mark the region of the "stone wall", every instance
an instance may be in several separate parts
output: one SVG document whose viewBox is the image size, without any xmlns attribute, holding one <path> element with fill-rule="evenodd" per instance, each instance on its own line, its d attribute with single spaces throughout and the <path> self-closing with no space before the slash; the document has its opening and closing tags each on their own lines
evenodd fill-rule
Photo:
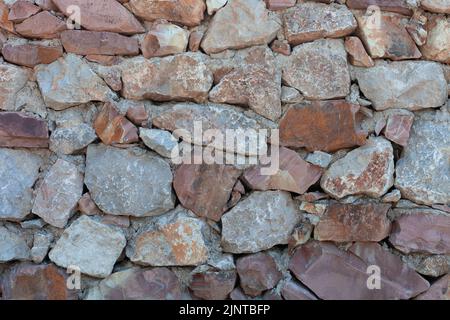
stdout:
<svg viewBox="0 0 450 320">
<path fill-rule="evenodd" d="M 0 297 L 4 299 L 340 299 L 448 299 L 450 248 L 450 0 L 205 0 L 95 0 L 0 0 L 0 245 Z M 274 172 L 264 173 L 269 165 L 259 151 L 252 153 L 245 135 L 253 130 L 270 132 L 261 149 L 271 148 L 270 160 L 278 159 Z M 214 154 L 215 160 L 235 154 L 242 162 L 175 161 L 173 149 L 182 146 L 189 157 L 197 150 Z M 235 149 L 219 143 L 218 136 L 232 129 L 243 144 Z M 219 135 L 195 136 L 197 123 Z"/>
</svg>

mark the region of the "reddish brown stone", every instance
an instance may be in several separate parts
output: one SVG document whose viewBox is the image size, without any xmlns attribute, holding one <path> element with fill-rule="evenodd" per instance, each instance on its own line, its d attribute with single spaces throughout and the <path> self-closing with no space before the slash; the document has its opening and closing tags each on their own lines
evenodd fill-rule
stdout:
<svg viewBox="0 0 450 320">
<path fill-rule="evenodd" d="M 413 12 L 407 5 L 405 0 L 347 0 L 346 5 L 351 9 L 361 9 L 366 10 L 370 6 L 374 5 L 379 7 L 382 11 L 388 11 L 410 16 Z"/>
<path fill-rule="evenodd" d="M 431 285 L 431 287 L 425 292 L 416 297 L 414 300 L 449 300 L 450 296 L 450 275 L 445 275 Z"/>
<path fill-rule="evenodd" d="M 113 104 L 108 102 L 104 104 L 96 118 L 94 124 L 94 128 L 97 134 L 102 141 L 104 143 L 108 145 L 113 144 L 133 143 L 139 140 L 137 129 L 133 124 L 122 115 L 118 111 Z"/>
<path fill-rule="evenodd" d="M 358 37 L 352 36 L 345 39 L 345 48 L 349 56 L 349 60 L 352 65 L 363 67 L 374 67 L 374 62 L 370 56 L 367 53 L 361 41 Z"/>
<path fill-rule="evenodd" d="M 51 264 L 36 265 L 27 263 L 23 263 L 15 266 L 7 271 L 2 280 L 0 288 L 3 295 L 3 299 L 8 300 L 77 300 L 77 292 L 74 290 L 68 290 L 67 285 L 67 275 L 64 270 L 58 269 L 55 265 Z"/>
<path fill-rule="evenodd" d="M 35 3 L 40 6 L 43 10 L 52 11 L 57 11 L 58 9 L 54 3 L 53 4 L 53 0 L 35 0 Z"/>
<path fill-rule="evenodd" d="M 239 258 L 236 262 L 237 271 L 239 275 L 241 288 L 244 290 L 245 294 L 252 296 L 258 296 L 264 291 L 273 288 L 280 280 L 282 276 L 281 272 L 278 269 L 275 261 L 268 253 L 257 253 Z"/>
<path fill-rule="evenodd" d="M 225 300 L 234 288 L 237 276 L 235 271 L 219 271 L 217 272 L 213 272 L 195 273 L 192 277 L 189 287 L 192 291 L 193 295 L 199 298 L 207 300 Z"/>
<path fill-rule="evenodd" d="M 61 41 L 66 51 L 69 52 L 81 55 L 139 55 L 139 47 L 137 39 L 132 38 L 109 32 L 99 32 L 75 30 L 69 30 L 61 33 Z"/>
<path fill-rule="evenodd" d="M 415 10 L 413 15 L 405 27 L 408 32 L 414 41 L 418 46 L 422 46 L 426 43 L 427 39 L 427 35 L 428 33 L 426 29 L 426 24 L 428 20 L 427 16 L 426 16 L 422 10 Z"/>
<path fill-rule="evenodd" d="M 194 52 L 199 51 L 200 45 L 204 35 L 204 32 L 199 31 L 195 31 L 191 33 L 189 39 L 189 51 L 193 51 Z"/>
<path fill-rule="evenodd" d="M 5 60 L 11 63 L 28 67 L 33 67 L 39 64 L 49 64 L 55 61 L 63 55 L 63 48 L 60 46 L 45 46 L 30 44 L 15 45 L 11 44 L 7 44 L 3 46 L 2 53 Z"/>
<path fill-rule="evenodd" d="M 81 19 L 80 23 L 85 29 L 93 31 L 100 31 L 115 32 L 125 34 L 133 34 L 146 32 L 145 30 L 138 20 L 123 6 L 115 0 L 97 0 L 93 1 L 79 0 L 53 0 L 60 11 L 69 18 L 72 12 L 68 8 L 72 5 L 79 6 Z"/>
<path fill-rule="evenodd" d="M 32 38 L 49 39 L 58 38 L 61 32 L 65 30 L 66 26 L 65 22 L 51 14 L 47 11 L 43 11 L 25 20 L 21 23 L 16 25 L 16 31 L 21 35 L 28 38 Z"/>
<path fill-rule="evenodd" d="M 44 120 L 38 119 L 19 112 L 2 112 L 0 115 L 0 147 L 21 147 L 44 148 L 48 148 L 49 138 L 47 124 Z"/>
<path fill-rule="evenodd" d="M 15 33 L 14 32 L 14 23 L 8 20 L 9 10 L 5 3 L 4 4 L 3 0 L 0 0 L 0 28 L 1 28 L 7 31 Z"/>
<path fill-rule="evenodd" d="M 14 3 L 11 7 L 9 12 L 8 19 L 16 23 L 21 22 L 42 10 L 37 6 L 28 1 L 20 0 Z"/>
<path fill-rule="evenodd" d="M 300 283 L 292 279 L 287 282 L 286 282 L 281 291 L 282 296 L 286 300 L 317 300 L 317 298 L 310 290 Z"/>
<path fill-rule="evenodd" d="M 310 164 L 302 159 L 295 151 L 283 147 L 279 149 L 279 162 L 278 171 L 271 175 L 264 174 L 262 166 L 257 166 L 250 169 L 246 170 L 243 176 L 243 180 L 251 189 L 263 191 L 270 190 L 281 190 L 293 192 L 300 194 L 304 193 L 314 184 L 320 179 L 323 171 L 320 167 Z M 272 166 L 275 164 L 268 164 Z"/>
<path fill-rule="evenodd" d="M 309 105 L 298 105 L 290 107 L 280 122 L 280 138 L 282 146 L 293 147 L 304 147 L 309 151 L 315 151 L 319 150 L 329 152 L 336 151 L 343 148 L 348 148 L 365 144 L 367 134 L 359 129 L 355 116 L 359 109 L 359 106 L 350 104 L 342 100 L 315 102 Z"/>
<path fill-rule="evenodd" d="M 222 215 L 228 208 L 227 204 L 232 192 L 232 190 L 241 171 L 232 166 L 213 164 L 209 165 L 205 164 L 198 165 L 194 164 L 183 164 L 175 171 L 173 185 L 176 193 L 182 205 L 201 217 L 206 217 L 215 221 L 219 221 Z"/>
<path fill-rule="evenodd" d="M 93 62 L 98 63 L 104 66 L 111 66 L 119 64 L 121 60 L 120 57 L 115 56 L 99 55 L 94 54 L 92 55 L 86 55 L 85 58 L 90 61 Z"/>
<path fill-rule="evenodd" d="M 364 242 L 369 241 L 379 242 L 389 235 L 391 224 L 387 217 L 387 213 L 390 208 L 390 204 L 378 204 L 374 203 L 360 204 L 344 204 L 332 202 L 328 207 L 325 213 L 322 215 L 318 224 L 314 230 L 315 239 L 322 241 L 347 242 L 358 241 Z"/>
<path fill-rule="evenodd" d="M 274 41 L 271 46 L 272 51 L 288 56 L 291 54 L 291 48 L 289 44 L 289 43 L 278 40 L 274 40 Z"/>
<path fill-rule="evenodd" d="M 298 196 L 296 199 L 307 202 L 313 202 L 318 200 L 325 199 L 329 198 L 329 195 L 325 193 L 321 192 L 311 192 Z"/>
<path fill-rule="evenodd" d="M 291 7 L 295 6 L 296 2 L 296 0 L 265 0 L 266 4 L 266 7 L 270 10 L 276 11 L 277 10 L 282 10 Z"/>
<path fill-rule="evenodd" d="M 333 243 L 312 241 L 298 248 L 290 261 L 289 268 L 299 280 L 314 292 L 319 298 L 324 299 L 346 300 L 363 299 L 371 300 L 376 299 L 408 299 L 416 296 L 429 288 L 429 283 L 406 265 L 402 261 L 400 257 L 392 254 L 376 243 L 356 243 L 347 251 L 339 250 Z M 381 271 L 381 287 L 376 290 L 368 288 L 367 283 L 372 272 L 368 266 L 378 266 Z"/>
<path fill-rule="evenodd" d="M 402 113 L 397 114 L 393 114 L 389 115 L 384 130 L 384 136 L 388 139 L 402 146 L 406 146 L 409 139 L 410 131 L 414 121 L 414 114 L 410 113 L 411 114 L 400 114 Z"/>
<path fill-rule="evenodd" d="M 140 102 L 140 104 L 132 106 L 127 110 L 126 117 L 133 123 L 137 126 L 145 127 L 148 123 L 149 119 L 149 115 L 145 108 L 144 104 Z"/>
<path fill-rule="evenodd" d="M 91 215 L 98 215 L 102 213 L 95 203 L 92 199 L 89 193 L 85 193 L 80 199 L 78 202 L 78 212 L 79 210 L 82 214 Z"/>
<path fill-rule="evenodd" d="M 403 215 L 394 221 L 393 230 L 388 240 L 399 250 L 405 253 L 411 253 L 418 252 L 434 254 L 450 254 L 450 217 L 442 215 L 421 212 L 407 215 Z"/>
</svg>

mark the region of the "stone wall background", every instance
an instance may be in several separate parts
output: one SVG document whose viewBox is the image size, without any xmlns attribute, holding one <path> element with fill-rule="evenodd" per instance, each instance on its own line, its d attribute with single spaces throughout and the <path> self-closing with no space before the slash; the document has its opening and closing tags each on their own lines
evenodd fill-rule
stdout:
<svg viewBox="0 0 450 320">
<path fill-rule="evenodd" d="M 426 299 L 448 299 L 448 277 L 450 258 L 450 0 L 340 0 L 336 1 L 254 0 L 124 0 L 0 0 L 0 178 L 0 296 L 4 299 Z M 170 133 L 180 128 L 192 132 L 197 119 L 207 129 L 280 129 L 280 171 L 274 176 L 261 175 L 261 166 L 173 164 L 169 153 L 178 142 Z M 69 17 L 82 25 L 79 30 L 67 29 Z M 376 275 L 380 273 L 380 289 L 369 288 L 377 285 Z M 80 289 L 76 289 L 78 270 L 81 274 Z"/>
</svg>

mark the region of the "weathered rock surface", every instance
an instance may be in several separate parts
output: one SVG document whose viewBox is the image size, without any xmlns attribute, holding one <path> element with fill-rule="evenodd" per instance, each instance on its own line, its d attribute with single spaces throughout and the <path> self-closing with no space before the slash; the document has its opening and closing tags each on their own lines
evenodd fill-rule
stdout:
<svg viewBox="0 0 450 320">
<path fill-rule="evenodd" d="M 380 61 L 372 68 L 356 68 L 355 75 L 361 90 L 365 97 L 372 101 L 373 107 L 377 110 L 383 110 L 391 108 L 402 108 L 412 110 L 417 110 L 427 108 L 433 108 L 442 106 L 447 101 L 447 88 L 446 83 L 442 69 L 440 65 L 432 62 L 422 61 L 404 61 L 388 63 Z"/>
<path fill-rule="evenodd" d="M 344 97 L 350 93 L 350 77 L 347 62 L 347 54 L 345 50 L 343 41 L 339 39 L 323 39 L 312 42 L 302 44 L 294 48 L 283 67 L 282 79 L 286 84 L 299 90 L 307 99 L 314 100 L 323 100 Z"/>
<path fill-rule="evenodd" d="M 9 64 L 0 64 L 0 110 L 14 110 L 16 98 L 21 89 L 26 85 L 28 78 L 28 73 L 23 69 L 13 65 Z"/>
<path fill-rule="evenodd" d="M 376 243 L 357 243 L 351 246 L 348 252 L 339 249 L 331 243 L 323 242 L 311 242 L 298 248 L 291 260 L 289 268 L 301 282 L 306 285 L 321 299 L 351 300 L 362 299 L 409 299 L 429 289 L 429 283 L 402 262 L 400 258 L 392 254 Z M 367 285 L 369 275 L 367 271 L 370 265 L 376 265 L 382 270 L 381 277 L 381 286 L 379 290 L 370 290 Z"/>
<path fill-rule="evenodd" d="M 3 46 L 2 50 L 2 54 L 5 60 L 11 63 L 23 66 L 29 67 L 33 67 L 39 64 L 49 64 L 53 62 L 59 58 L 63 55 L 63 50 L 61 46 L 47 46 L 30 44 L 26 44 L 16 45 L 7 43 Z"/>
<path fill-rule="evenodd" d="M 421 3 L 421 7 L 428 11 L 438 13 L 443 13 L 450 14 L 450 2 L 447 0 L 421 0 L 420 5 Z"/>
<path fill-rule="evenodd" d="M 269 10 L 274 10 L 274 11 L 278 10 L 282 10 L 287 8 L 295 6 L 296 2 L 296 0 L 265 0 L 266 6 Z"/>
<path fill-rule="evenodd" d="M 336 151 L 340 149 L 363 145 L 366 140 L 367 133 L 360 128 L 360 124 L 356 115 L 359 110 L 359 106 L 350 104 L 343 100 L 316 102 L 310 104 L 302 104 L 290 107 L 280 122 L 280 141 L 282 145 L 289 147 L 304 147 L 310 151 L 315 151 L 320 150 L 330 152 Z M 336 121 L 337 117 L 341 121 Z"/>
<path fill-rule="evenodd" d="M 348 35 L 356 29 L 357 25 L 356 21 L 352 13 L 346 6 L 334 4 L 330 5 L 312 2 L 298 3 L 296 6 L 285 11 L 283 15 L 283 25 L 286 38 L 290 44 L 295 45 L 323 38 L 337 38 Z"/>
<path fill-rule="evenodd" d="M 383 131 L 384 136 L 391 141 L 396 143 L 404 147 L 407 145 L 409 139 L 410 131 L 414 121 L 414 113 L 404 110 L 400 110 L 403 112 L 394 112 L 388 115 L 385 127 Z"/>
<path fill-rule="evenodd" d="M 419 212 L 409 215 L 403 215 L 394 221 L 393 230 L 388 240 L 399 250 L 407 254 L 417 252 L 433 254 L 450 254 L 450 217 L 448 216 Z"/>
<path fill-rule="evenodd" d="M 266 47 L 256 47 L 240 51 L 235 59 L 237 66 L 229 73 L 223 76 L 218 84 L 209 92 L 209 101 L 217 103 L 227 103 L 248 106 L 257 113 L 273 121 L 277 120 L 281 115 L 281 104 L 280 100 L 281 90 L 281 73 L 276 66 L 274 57 L 270 49 Z"/>
<path fill-rule="evenodd" d="M 33 203 L 33 195 L 32 188 L 38 178 L 39 170 L 43 163 L 43 161 L 41 157 L 33 153 L 21 150 L 16 150 L 0 148 L 0 179 L 3 183 L 3 186 L 0 190 L 0 219 L 21 220 L 30 213 Z"/>
<path fill-rule="evenodd" d="M 287 244 L 290 235 L 294 229 L 295 225 L 299 222 L 300 216 L 292 199 L 289 193 L 277 191 L 268 191 L 264 192 L 254 192 L 247 198 L 241 201 L 232 209 L 222 217 L 222 247 L 224 251 L 235 253 L 246 253 L 257 252 L 268 249 L 279 244 Z"/>
<path fill-rule="evenodd" d="M 237 276 L 235 271 L 206 271 L 208 272 L 196 273 L 192 274 L 192 279 L 188 287 L 192 290 L 194 296 L 202 299 L 209 300 L 225 300 L 234 288 L 236 281 Z"/>
<path fill-rule="evenodd" d="M 274 15 L 267 10 L 263 1 L 255 0 L 229 0 L 226 6 L 217 12 L 214 16 L 211 22 L 203 40 L 201 46 L 206 53 L 217 53 L 229 49 L 240 49 L 257 45 L 263 45 L 272 41 L 276 36 L 281 24 L 280 20 Z"/>
<path fill-rule="evenodd" d="M 204 17 L 204 12 L 206 8 L 204 0 L 186 0 L 170 1 L 148 0 L 129 0 L 129 6 L 132 12 L 137 16 L 145 20 L 152 21 L 162 19 L 182 24 L 188 26 L 195 26 L 200 24 Z"/>
<path fill-rule="evenodd" d="M 81 198 L 83 189 L 83 175 L 79 171 L 75 165 L 59 158 L 54 165 L 50 169 L 43 182 L 38 189 L 32 212 L 40 217 L 46 222 L 56 227 L 61 228 L 65 226 L 75 210 L 78 200 Z"/>
<path fill-rule="evenodd" d="M 355 66 L 366 67 L 373 67 L 374 63 L 371 57 L 367 53 L 365 48 L 363 44 L 359 38 L 354 36 L 345 38 L 345 48 L 349 56 L 349 60 L 351 64 Z"/>
<path fill-rule="evenodd" d="M 93 1 L 75 0 L 53 0 L 54 3 L 62 13 L 69 17 L 74 13 L 70 8 L 71 6 L 76 5 L 80 10 L 80 24 L 88 30 L 95 31 L 106 31 L 127 34 L 143 33 L 145 30 L 137 19 L 124 7 L 117 0 L 97 0 Z"/>
<path fill-rule="evenodd" d="M 189 31 L 186 30 L 176 25 L 168 23 L 156 23 L 150 30 L 145 37 L 142 44 L 142 50 L 144 58 L 158 57 L 185 52 L 188 45 L 189 39 Z"/>
<path fill-rule="evenodd" d="M 210 89 L 212 85 L 213 78 L 211 72 L 205 63 L 205 56 L 199 53 L 187 53 L 178 55 L 161 58 L 155 58 L 148 60 L 142 57 L 138 57 L 128 60 L 121 64 L 123 85 L 122 94 L 125 99 L 140 100 L 148 99 L 158 101 L 191 101 L 202 102 L 206 100 Z"/>
<path fill-rule="evenodd" d="M 160 266 L 196 266 L 206 262 L 209 256 L 208 240 L 207 236 L 208 226 L 204 221 L 199 219 L 194 214 L 181 207 L 179 207 L 170 212 L 160 216 L 150 218 L 135 234 L 127 246 L 126 253 L 130 260 L 135 263 L 143 265 Z"/>
<path fill-rule="evenodd" d="M 180 300 L 182 296 L 182 290 L 177 277 L 173 272 L 166 268 L 143 269 L 134 267 L 114 273 L 104 279 L 97 285 L 89 289 L 87 296 L 87 300 Z"/>
<path fill-rule="evenodd" d="M 174 201 L 172 197 L 172 175 L 169 165 L 161 159 L 156 157 L 141 149 L 120 149 L 101 145 L 90 145 L 87 150 L 85 183 L 89 190 L 92 198 L 101 210 L 111 215 L 129 215 L 138 217 L 156 215 L 166 212 L 174 207 Z"/>
<path fill-rule="evenodd" d="M 178 198 L 183 206 L 193 212 L 200 217 L 206 217 L 215 221 L 219 221 L 224 213 L 228 208 L 228 202 L 230 199 L 233 188 L 237 180 L 241 173 L 241 171 L 232 166 L 216 164 L 182 164 L 175 172 L 173 185 Z"/>
<path fill-rule="evenodd" d="M 430 119 L 416 119 L 411 130 L 411 135 L 408 144 L 404 150 L 401 159 L 397 162 L 396 173 L 396 180 L 395 185 L 401 192 L 403 197 L 417 203 L 430 205 L 435 204 L 450 204 L 450 168 L 448 164 L 448 160 L 450 147 L 450 126 L 448 120 L 440 120 L 436 115 Z"/>
<path fill-rule="evenodd" d="M 113 267 L 123 250 L 126 244 L 126 240 L 123 232 L 96 221 L 88 216 L 81 216 L 66 229 L 49 254 L 49 258 L 57 265 L 66 268 L 70 266 L 78 266 L 82 273 L 95 277 L 103 278 L 111 274 Z"/>
<path fill-rule="evenodd" d="M 164 130 L 140 128 L 139 131 L 139 136 L 142 140 L 146 146 L 153 150 L 162 156 L 167 158 L 171 158 L 172 152 L 178 145 L 178 141 L 173 136 L 170 132 Z"/>
<path fill-rule="evenodd" d="M 49 139 L 47 123 L 45 121 L 35 117 L 27 116 L 26 114 L 17 112 L 2 112 L 0 115 L 0 147 L 16 147 L 39 148 L 44 148 L 48 147 L 48 139 Z"/>
<path fill-rule="evenodd" d="M 268 253 L 258 253 L 246 256 L 237 259 L 236 264 L 236 269 L 239 275 L 240 285 L 244 292 L 246 294 L 254 297 L 259 295 L 264 291 L 273 288 L 280 281 L 282 274 L 278 269 L 274 259 Z"/>
<path fill-rule="evenodd" d="M 350 152 L 343 158 L 332 164 L 322 177 L 321 186 L 325 191 L 334 197 L 338 198 L 342 198 L 349 195 L 367 195 L 374 198 L 381 197 L 391 188 L 394 183 L 394 164 L 393 149 L 390 142 L 381 137 L 376 138 L 370 138 L 365 145 Z"/>
<path fill-rule="evenodd" d="M 18 260 L 24 261 L 30 259 L 30 249 L 27 244 L 25 240 L 21 235 L 14 232 L 14 230 L 10 230 L 4 226 L 0 226 L 0 263 L 3 263 Z"/>
<path fill-rule="evenodd" d="M 425 59 L 432 60 L 448 64 L 450 64 L 450 49 L 448 44 L 450 41 L 450 18 L 440 15 L 436 15 L 431 17 L 428 21 L 427 25 L 427 29 L 428 33 L 425 45 L 421 47 L 421 51 Z M 449 5 L 449 13 L 450 11 L 450 3 Z"/>
<path fill-rule="evenodd" d="M 15 31 L 21 35 L 28 38 L 48 39 L 59 38 L 60 33 L 66 29 L 66 25 L 64 21 L 58 18 L 47 11 L 43 11 L 23 21 L 22 23 L 15 25 Z"/>
<path fill-rule="evenodd" d="M 97 138 L 94 130 L 91 125 L 85 123 L 81 123 L 73 126 L 62 127 L 56 128 L 52 133 L 50 139 L 50 150 L 56 153 L 61 154 L 73 154 L 78 152 L 85 148 Z"/>
<path fill-rule="evenodd" d="M 281 291 L 281 294 L 285 300 L 317 300 L 317 298 L 310 290 L 300 283 L 292 279 L 287 282 L 286 282 Z"/>
<path fill-rule="evenodd" d="M 402 14 L 407 16 L 412 14 L 412 11 L 405 0 L 347 0 L 346 5 L 351 9 L 361 9 L 366 10 L 371 6 L 375 6 L 379 7 L 382 11 L 386 11 L 391 12 Z"/>
<path fill-rule="evenodd" d="M 67 274 L 62 270 L 51 264 L 44 264 L 36 265 L 27 263 L 23 263 L 14 266 L 5 274 L 1 286 L 1 290 L 3 295 L 3 299 L 8 300 L 73 300 L 78 299 L 77 290 L 69 290 L 66 283 L 67 279 Z"/>
<path fill-rule="evenodd" d="M 103 80 L 92 71 L 88 65 L 79 57 L 73 54 L 69 54 L 49 65 L 44 65 L 37 67 L 36 76 L 42 95 L 47 106 L 56 110 L 61 110 L 92 101 L 106 101 L 115 97 L 115 94 L 111 91 Z"/>
<path fill-rule="evenodd" d="M 37 6 L 32 3 L 27 1 L 20 0 L 15 2 L 11 5 L 11 7 L 8 16 L 8 20 L 17 23 L 21 22 L 26 19 L 37 13 L 41 10 L 40 7 Z"/>
<path fill-rule="evenodd" d="M 450 292 L 449 285 L 449 275 L 445 275 L 431 285 L 431 287 L 425 292 L 419 295 L 414 299 L 416 300 L 449 300 L 449 290 Z"/>
<path fill-rule="evenodd" d="M 261 170 L 265 167 L 257 166 L 245 171 L 242 178 L 246 185 L 248 185 L 251 189 L 263 191 L 270 190 L 280 190 L 294 192 L 299 194 L 303 194 L 314 184 L 319 180 L 322 174 L 322 169 L 303 160 L 295 151 L 283 147 L 279 149 L 278 169 L 276 173 L 271 175 L 266 174 Z"/>
<path fill-rule="evenodd" d="M 373 203 L 361 204 L 341 204 L 333 201 L 328 207 L 326 211 L 320 218 L 320 220 L 314 230 L 314 236 L 316 240 L 324 241 L 345 242 L 351 242 L 356 241 L 367 242 L 371 241 L 378 242 L 388 237 L 391 229 L 391 223 L 387 217 L 387 213 L 390 207 L 390 204 L 377 204 Z"/>
</svg>

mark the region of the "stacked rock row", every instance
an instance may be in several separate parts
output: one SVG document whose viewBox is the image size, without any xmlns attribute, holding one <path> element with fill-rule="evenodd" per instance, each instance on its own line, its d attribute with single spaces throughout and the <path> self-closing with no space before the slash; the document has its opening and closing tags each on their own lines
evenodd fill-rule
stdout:
<svg viewBox="0 0 450 320">
<path fill-rule="evenodd" d="M 2 58 L 0 69 L 0 296 L 4 299 L 447 299 L 450 256 L 450 107 L 448 98 L 450 77 L 450 0 L 333 0 L 311 1 L 281 0 L 93 0 L 0 0 L 0 43 Z M 171 133 L 179 129 L 193 133 L 196 121 L 201 121 L 204 129 L 239 130 L 279 129 L 279 169 L 271 175 L 262 174 L 262 164 L 252 165 L 174 163 L 171 152 L 180 141 Z M 206 146 L 210 141 L 193 138 L 180 144 Z M 244 159 L 256 155 L 242 153 Z"/>
</svg>

